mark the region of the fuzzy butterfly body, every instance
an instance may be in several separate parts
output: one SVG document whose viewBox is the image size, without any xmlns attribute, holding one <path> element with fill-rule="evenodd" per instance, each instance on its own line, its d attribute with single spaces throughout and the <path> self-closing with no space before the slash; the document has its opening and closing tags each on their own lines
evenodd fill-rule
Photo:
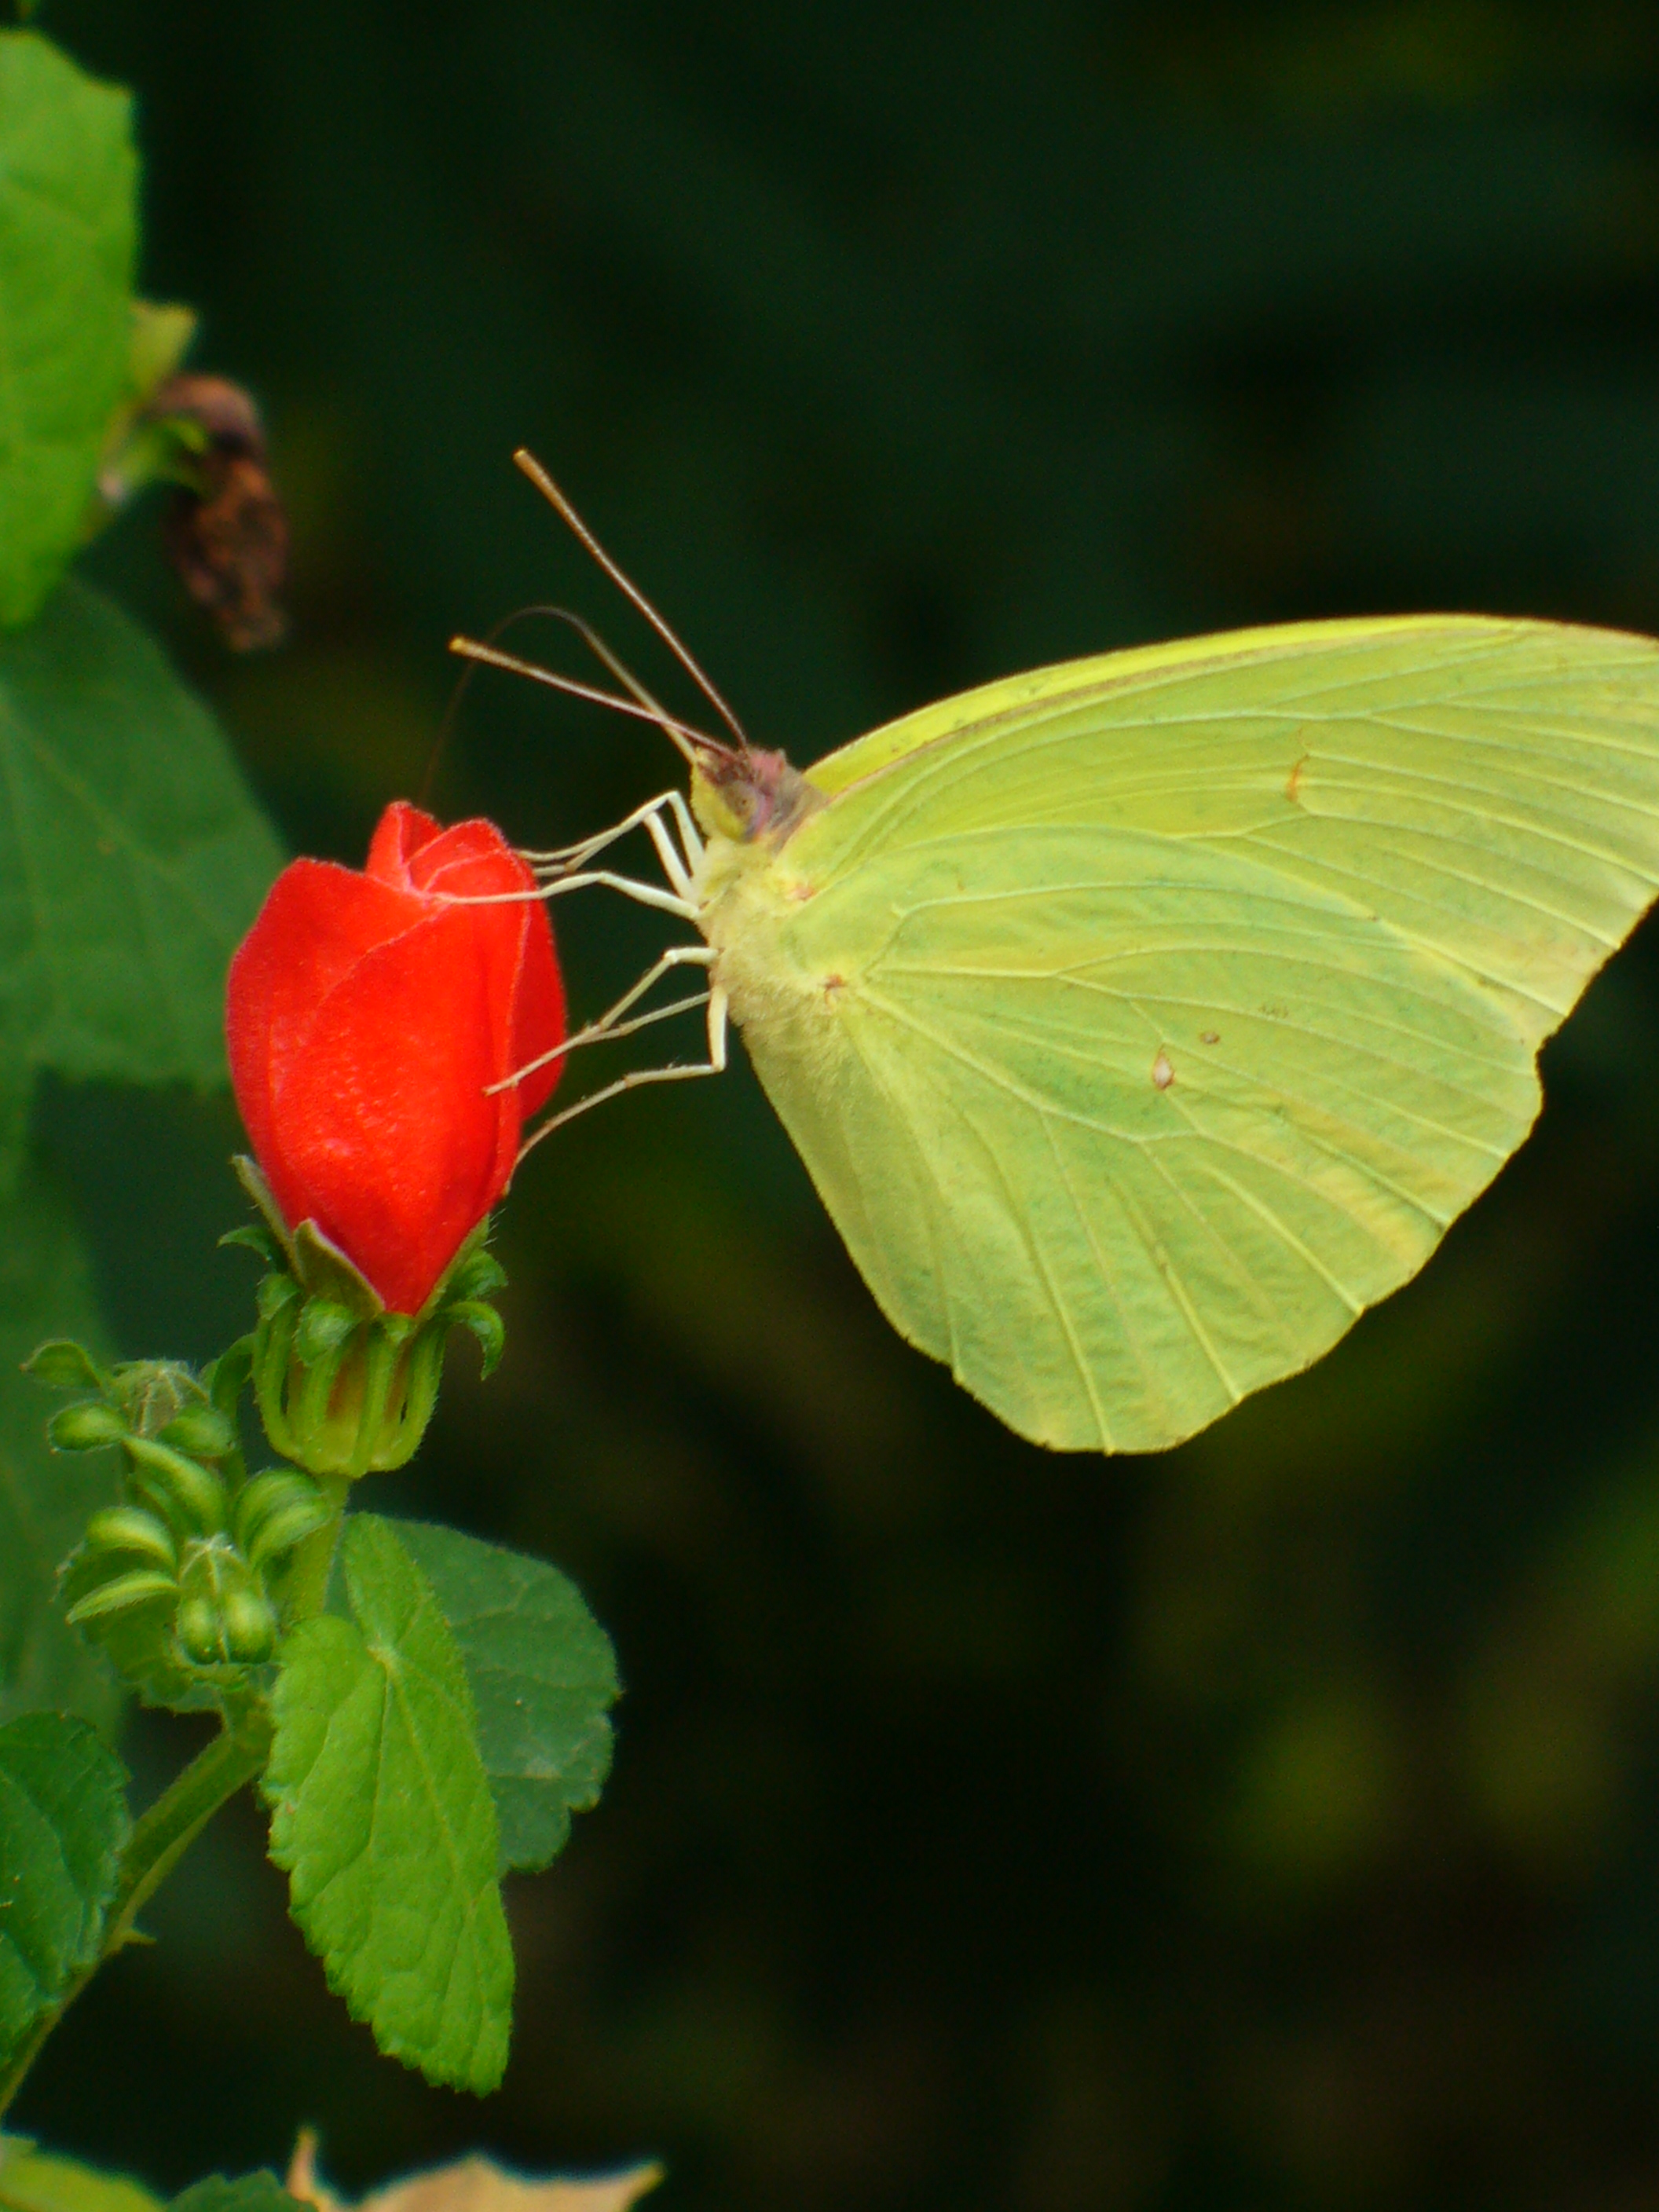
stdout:
<svg viewBox="0 0 1659 2212">
<path fill-rule="evenodd" d="M 855 1261 L 893 1324 L 1020 1432 L 1056 1448 L 1138 1451 L 1167 1447 L 1328 1349 L 1362 1310 L 1407 1280 L 1526 1135 L 1540 1105 L 1536 1051 L 1659 890 L 1659 645 L 1640 637 L 1518 620 L 1427 617 L 1291 626 L 1108 655 L 994 684 L 878 729 L 798 775 L 774 754 L 708 755 L 694 772 L 692 803 L 707 836 L 692 892 L 715 984 Z"/>
</svg>

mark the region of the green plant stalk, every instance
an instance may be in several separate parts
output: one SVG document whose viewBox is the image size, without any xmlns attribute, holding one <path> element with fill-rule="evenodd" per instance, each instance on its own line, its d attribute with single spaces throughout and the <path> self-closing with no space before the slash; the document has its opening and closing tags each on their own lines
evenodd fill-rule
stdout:
<svg viewBox="0 0 1659 2212">
<path fill-rule="evenodd" d="M 268 1712 L 261 1705 L 238 1717 L 186 1766 L 137 1823 L 124 1853 L 100 1948 L 56 2004 L 43 2015 L 0 2077 L 0 2118 L 4 2116 L 52 2031 L 101 1966 L 130 1942 L 137 1917 L 210 1818 L 240 1788 L 263 1771 L 270 1755 L 273 1729 Z"/>
<path fill-rule="evenodd" d="M 332 1510 L 332 1518 L 295 1547 L 282 1607 L 284 1627 L 289 1628 L 323 1612 L 332 1565 L 343 1524 L 343 1507 L 349 1484 L 347 1477 L 325 1475 L 313 1477 Z"/>
</svg>

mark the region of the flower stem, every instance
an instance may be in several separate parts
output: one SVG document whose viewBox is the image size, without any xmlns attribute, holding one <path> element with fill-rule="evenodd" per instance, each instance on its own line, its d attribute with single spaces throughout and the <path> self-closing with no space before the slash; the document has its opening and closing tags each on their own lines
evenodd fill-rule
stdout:
<svg viewBox="0 0 1659 2212">
<path fill-rule="evenodd" d="M 136 1917 L 215 1812 L 245 1784 L 262 1771 L 270 1754 L 273 1727 L 267 1710 L 259 1705 L 238 1716 L 186 1766 L 137 1823 L 123 1855 L 99 1953 L 75 1979 L 56 2005 L 45 2013 L 0 2076 L 0 2116 L 3 2116 L 51 2032 L 98 1969 L 131 1940 Z"/>
<path fill-rule="evenodd" d="M 344 1503 L 349 1485 L 346 1477 L 322 1474 L 313 1478 L 332 1510 L 331 1520 L 295 1547 L 283 1604 L 284 1626 L 290 1628 L 323 1612 L 334 1558 L 342 1528 Z"/>
</svg>

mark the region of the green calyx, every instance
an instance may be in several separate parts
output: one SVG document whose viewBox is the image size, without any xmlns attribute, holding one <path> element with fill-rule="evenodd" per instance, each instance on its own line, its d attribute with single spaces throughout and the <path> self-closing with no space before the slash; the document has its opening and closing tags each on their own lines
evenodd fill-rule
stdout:
<svg viewBox="0 0 1659 2212">
<path fill-rule="evenodd" d="M 415 1454 L 435 1407 L 447 1340 L 454 1328 L 468 1328 L 480 1341 L 487 1375 L 501 1357 L 505 1329 L 488 1296 L 504 1284 L 506 1276 L 483 1246 L 488 1224 L 480 1224 L 416 1316 L 392 1313 L 350 1260 L 307 1221 L 290 1233 L 253 1163 L 239 1159 L 238 1172 L 266 1219 L 264 1229 L 250 1224 L 224 1241 L 249 1245 L 272 1263 L 258 1291 L 258 1322 L 246 1346 L 256 1401 L 272 1449 L 316 1477 L 349 1480 L 401 1467 Z"/>
<path fill-rule="evenodd" d="M 79 1346 L 57 1343 L 41 1347 L 27 1370 L 49 1388 L 94 1391 L 55 1414 L 47 1432 L 58 1450 L 119 1449 L 125 1463 L 125 1501 L 97 1512 L 60 1573 L 68 1619 L 105 1650 L 149 1702 L 185 1710 L 236 1705 L 249 1686 L 250 1672 L 271 1662 L 289 1611 L 298 1549 L 336 1520 L 339 1501 L 308 1476 L 289 1468 L 246 1477 L 233 1413 L 249 1367 L 241 1346 L 200 1376 L 176 1363 L 137 1362 L 103 1371 Z"/>
</svg>

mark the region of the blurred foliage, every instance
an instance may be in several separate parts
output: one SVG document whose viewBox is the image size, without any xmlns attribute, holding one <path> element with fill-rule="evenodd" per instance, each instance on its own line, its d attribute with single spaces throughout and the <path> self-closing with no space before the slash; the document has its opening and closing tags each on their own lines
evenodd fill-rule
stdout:
<svg viewBox="0 0 1659 2212">
<path fill-rule="evenodd" d="M 1133 2208 L 1631 2208 L 1659 2202 L 1659 937 L 1649 927 L 1549 1052 L 1540 1131 L 1428 1269 L 1321 1367 L 1158 1462 L 1051 1461 L 1012 1440 L 884 1330 L 746 1074 L 607 1109 L 536 1153 L 504 1214 L 509 1350 L 486 1393 L 453 1383 L 422 1460 L 376 1493 L 567 1564 L 616 1638 L 627 1684 L 608 1798 L 552 1874 L 513 1891 L 522 2016 L 503 2092 L 477 2109 L 381 2063 L 321 1990 L 247 1817 L 223 1826 L 63 2032 L 18 2114 L 40 2136 L 171 2191 L 206 2166 L 280 2166 L 303 2118 L 345 2191 L 483 2142 L 531 2170 L 665 2154 L 674 2206 Z M 49 26 L 90 69 L 134 86 L 147 174 L 147 291 L 203 305 L 205 353 L 263 400 L 295 527 L 293 641 L 281 655 L 232 665 L 155 561 L 153 513 L 129 515 L 86 565 L 155 621 L 229 727 L 292 843 L 356 861 L 383 801 L 421 790 L 453 677 L 444 639 L 544 598 L 577 604 L 656 683 L 677 680 L 507 462 L 535 447 L 767 741 L 806 758 L 889 714 L 1020 665 L 1233 622 L 1434 605 L 1659 626 L 1659 21 L 1621 0 L 972 7 L 502 0 L 432 18 L 365 0 L 313 12 L 53 0 Z M 205 1357 L 240 1323 L 246 1264 L 210 1244 L 239 1209 L 217 1109 L 58 1085 L 38 1126 L 95 1243 L 100 1290 L 123 1351 Z M 504 680 L 471 686 L 438 763 L 434 799 L 550 844 L 612 818 L 670 779 L 660 739 Z M 558 917 L 579 1011 L 605 1005 L 663 939 L 648 915 L 573 900 Z M 177 1756 L 167 1723 L 141 1719 L 123 1749 L 142 1771 Z M 525 623 L 512 641 L 560 656 L 562 634 Z"/>
</svg>

